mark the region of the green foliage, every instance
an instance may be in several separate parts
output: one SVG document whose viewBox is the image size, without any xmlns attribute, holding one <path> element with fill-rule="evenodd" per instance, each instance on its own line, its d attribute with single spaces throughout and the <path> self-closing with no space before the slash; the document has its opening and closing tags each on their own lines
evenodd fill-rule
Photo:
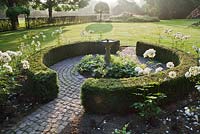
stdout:
<svg viewBox="0 0 200 134">
<path fill-rule="evenodd" d="M 105 33 L 110 32 L 113 30 L 113 25 L 112 24 L 104 23 L 106 24 L 100 23 L 96 24 L 91 24 L 86 27 L 85 30 L 89 32 L 90 31 L 92 31 L 92 33 L 97 34 L 101 34 Z"/>
<path fill-rule="evenodd" d="M 26 18 L 26 27 L 30 29 L 33 28 L 43 27 L 50 26 L 57 26 L 64 25 L 79 24 L 91 22 L 96 21 L 96 16 L 63 16 L 59 17 L 53 17 L 52 19 L 52 23 L 49 24 L 49 18 L 45 17 L 41 17 L 37 18 L 33 17 Z"/>
<path fill-rule="evenodd" d="M 200 21 L 198 22 L 196 22 L 192 24 L 192 26 L 199 27 L 200 25 Z"/>
<path fill-rule="evenodd" d="M 159 115 L 162 110 L 161 109 L 158 105 L 159 101 L 167 97 L 167 96 L 164 95 L 166 94 L 160 93 L 146 94 L 145 91 L 143 90 L 147 90 L 146 89 L 142 89 L 142 91 L 144 91 L 144 93 L 136 93 L 136 95 L 141 96 L 142 96 L 143 100 L 143 102 L 136 102 L 130 107 L 133 107 L 139 111 L 139 114 L 142 118 L 146 119 L 155 118 Z"/>
<path fill-rule="evenodd" d="M 21 86 L 19 82 L 18 80 L 17 82 L 17 78 L 16 75 L 18 74 L 6 74 L 8 75 L 4 75 L 4 77 L 0 77 L 0 105 L 6 105 L 6 104 L 8 101 L 8 97 L 21 91 L 21 89 L 20 91 Z"/>
<path fill-rule="evenodd" d="M 143 102 L 143 98 L 133 93 L 140 93 L 143 88 L 147 86 L 149 87 L 145 94 L 152 94 L 160 92 L 165 94 L 168 97 L 158 103 L 160 104 L 164 104 L 176 101 L 184 98 L 190 92 L 194 89 L 194 83 L 192 83 L 187 79 L 185 78 L 185 74 L 191 66 L 195 66 L 197 63 L 193 56 L 178 50 L 168 48 L 142 42 L 138 42 L 136 48 L 136 55 L 142 56 L 145 51 L 151 48 L 156 50 L 156 55 L 155 59 L 163 63 L 166 63 L 170 61 L 174 62 L 175 65 L 178 65 L 175 68 L 167 70 L 157 74 L 152 74 L 148 76 L 134 77 L 122 79 L 95 79 L 91 78 L 86 80 L 82 86 L 81 93 L 82 104 L 86 112 L 93 113 L 99 113 L 103 114 L 108 113 L 126 113 L 132 110 L 130 107 L 134 102 Z M 177 77 L 174 79 L 170 79 L 166 78 L 168 74 L 172 70 L 177 72 Z"/>
<path fill-rule="evenodd" d="M 30 64 L 31 68 L 30 67 L 30 72 L 27 73 L 28 78 L 27 83 L 24 88 L 25 88 L 24 92 L 26 95 L 31 97 L 40 102 L 47 102 L 57 97 L 58 92 L 57 77 L 57 73 L 47 68 L 42 62 L 45 58 L 43 60 L 43 56 L 49 51 L 44 49 L 29 57 Z"/>
<path fill-rule="evenodd" d="M 140 15 L 144 14 L 144 10 L 143 12 L 142 9 L 139 7 L 135 1 L 123 0 L 118 0 L 118 5 L 115 6 L 112 10 L 112 14 L 117 15 L 118 15 L 125 12 L 136 14 L 142 14 Z"/>
<path fill-rule="evenodd" d="M 97 14 L 102 13 L 100 14 L 104 13 L 105 14 L 110 12 L 110 8 L 108 4 L 104 2 L 100 2 L 96 4 L 94 10 Z"/>
<path fill-rule="evenodd" d="M 146 10 L 147 14 L 151 15 L 152 16 L 158 16 L 162 19 L 175 19 L 186 18 L 190 13 L 191 12 L 198 6 L 199 6 L 200 2 L 199 0 L 167 0 L 145 0 L 146 2 L 145 6 L 144 6 Z"/>
<path fill-rule="evenodd" d="M 112 16 L 111 21 L 124 22 L 159 22 L 160 21 L 159 18 L 155 17 L 145 16 L 136 15 L 128 14 L 121 14 L 123 15 L 113 17 Z"/>
<path fill-rule="evenodd" d="M 50 0 L 44 1 L 38 0 L 34 0 L 32 4 L 32 6 L 34 9 L 38 9 L 43 10 L 48 9 L 49 13 L 49 17 L 52 18 L 52 10 L 59 11 L 67 11 L 76 10 L 80 8 L 82 8 L 88 5 L 89 0 L 72 0 L 74 1 L 70 0 L 52 0 L 54 1 Z"/>
<path fill-rule="evenodd" d="M 57 97 L 58 92 L 57 77 L 56 73 L 49 70 L 45 71 L 41 71 L 43 70 L 40 71 L 36 73 L 29 73 L 28 76 L 28 84 L 24 91 L 25 94 L 32 97 L 36 100 L 40 102 L 47 102 Z"/>
<path fill-rule="evenodd" d="M 82 74 L 86 74 L 84 73 L 91 75 L 89 76 L 98 77 L 104 77 L 106 72 L 104 71 L 106 71 L 104 67 L 105 67 L 103 56 L 98 55 L 94 56 L 92 55 L 88 55 L 84 57 L 77 66 L 77 70 Z"/>
<path fill-rule="evenodd" d="M 12 29 L 11 21 L 8 19 L 0 19 L 0 31 L 7 31 Z"/>
<path fill-rule="evenodd" d="M 131 134 L 131 132 L 129 131 L 127 131 L 128 125 L 127 123 L 122 129 L 122 130 L 115 129 L 115 131 L 111 133 L 114 134 Z"/>
<path fill-rule="evenodd" d="M 30 14 L 30 10 L 26 8 L 19 6 L 15 7 L 9 7 L 6 12 L 6 16 L 10 18 L 16 17 L 21 14 L 25 14 L 29 16 Z"/>
<path fill-rule="evenodd" d="M 136 74 L 135 70 L 136 65 L 130 58 L 126 57 L 119 57 L 112 55 L 111 58 L 111 65 L 108 67 L 105 66 L 104 56 L 96 55 L 97 56 L 89 55 L 83 58 L 77 66 L 77 69 L 81 74 L 86 75 L 84 74 L 94 77 L 99 78 L 103 77 L 110 78 L 121 78 L 134 77 Z"/>
</svg>

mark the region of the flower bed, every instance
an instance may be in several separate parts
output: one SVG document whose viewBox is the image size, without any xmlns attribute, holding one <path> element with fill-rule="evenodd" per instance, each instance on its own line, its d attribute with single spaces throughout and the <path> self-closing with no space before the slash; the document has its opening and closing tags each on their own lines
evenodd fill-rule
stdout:
<svg viewBox="0 0 200 134">
<path fill-rule="evenodd" d="M 127 112 L 131 110 L 130 106 L 135 102 L 142 99 L 142 98 L 134 94 L 137 93 L 141 93 L 143 88 L 147 89 L 149 90 L 144 92 L 152 93 L 163 92 L 168 97 L 164 100 L 160 101 L 160 105 L 172 102 L 185 97 L 188 93 L 192 91 L 194 84 L 190 82 L 185 77 L 185 72 L 192 66 L 197 65 L 196 61 L 193 56 L 178 50 L 170 49 L 163 47 L 151 44 L 140 42 L 138 42 L 136 48 L 136 54 L 142 57 L 146 50 L 151 49 L 156 50 L 156 54 L 155 59 L 163 63 L 172 62 L 174 63 L 176 67 L 165 71 L 154 74 L 151 74 L 147 76 L 136 77 L 120 79 L 97 79 L 91 78 L 86 80 L 82 86 L 81 96 L 82 102 L 86 112 L 103 114 L 108 113 L 123 113 Z M 172 70 L 176 72 L 177 77 L 173 79 L 169 79 L 167 76 Z"/>
</svg>

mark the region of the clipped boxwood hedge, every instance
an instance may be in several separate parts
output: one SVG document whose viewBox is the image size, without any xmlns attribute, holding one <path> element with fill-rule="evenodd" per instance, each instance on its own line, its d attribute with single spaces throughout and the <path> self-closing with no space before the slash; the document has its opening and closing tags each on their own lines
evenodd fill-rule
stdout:
<svg viewBox="0 0 200 134">
<path fill-rule="evenodd" d="M 57 97 L 58 92 L 57 77 L 57 73 L 54 71 L 48 68 L 49 67 L 54 64 L 67 58 L 84 55 L 89 54 L 101 54 L 105 53 L 105 50 L 103 46 L 98 42 L 81 42 L 79 43 L 75 43 L 61 46 L 49 47 L 45 48 L 33 55 L 29 58 L 31 68 L 29 73 L 28 74 L 28 83 L 25 88 L 26 88 L 25 92 L 28 96 L 33 97 L 39 101 L 46 102 L 51 100 Z M 119 41 L 116 41 L 115 45 L 113 45 L 112 49 L 112 53 L 116 53 L 119 49 L 120 45 Z"/>
<path fill-rule="evenodd" d="M 166 47 L 140 42 L 137 42 L 136 49 L 136 54 L 139 56 L 143 56 L 143 53 L 148 49 L 152 48 L 156 50 L 156 55 L 155 59 L 163 63 L 169 62 L 171 61 L 175 63 L 176 67 L 172 69 L 166 70 L 160 73 L 156 74 L 152 74 L 149 76 L 134 77 L 130 78 L 118 79 L 97 79 L 91 78 L 86 80 L 82 86 L 81 94 L 82 104 L 86 112 L 103 114 L 110 113 L 125 113 L 131 110 L 130 105 L 142 99 L 132 93 L 142 92 L 139 88 L 149 87 L 147 92 L 152 93 L 161 92 L 166 94 L 168 97 L 159 104 L 163 105 L 183 98 L 191 92 L 194 86 L 192 82 L 191 84 L 184 76 L 185 72 L 192 66 L 197 65 L 196 61 L 193 56 L 178 50 L 166 48 Z M 168 73 L 173 70 L 177 72 L 178 77 L 174 79 L 167 79 Z"/>
</svg>

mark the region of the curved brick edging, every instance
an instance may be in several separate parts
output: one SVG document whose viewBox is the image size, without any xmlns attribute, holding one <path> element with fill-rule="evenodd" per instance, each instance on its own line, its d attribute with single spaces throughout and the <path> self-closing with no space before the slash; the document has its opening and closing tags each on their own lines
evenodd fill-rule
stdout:
<svg viewBox="0 0 200 134">
<path fill-rule="evenodd" d="M 56 71 L 58 75 L 59 81 L 58 86 L 59 84 L 59 91 L 58 97 L 54 100 L 45 105 L 42 106 L 37 110 L 31 114 L 26 117 L 20 122 L 11 130 L 7 131 L 6 134 L 60 134 L 67 133 L 67 125 L 68 127 L 70 121 L 74 116 L 79 115 L 82 109 L 82 107 L 80 101 L 80 87 L 83 82 L 85 78 L 77 73 L 78 72 L 74 72 L 74 65 L 78 62 L 80 61 L 81 57 L 77 57 L 73 58 L 67 59 L 56 64 L 50 67 L 52 69 Z"/>
</svg>

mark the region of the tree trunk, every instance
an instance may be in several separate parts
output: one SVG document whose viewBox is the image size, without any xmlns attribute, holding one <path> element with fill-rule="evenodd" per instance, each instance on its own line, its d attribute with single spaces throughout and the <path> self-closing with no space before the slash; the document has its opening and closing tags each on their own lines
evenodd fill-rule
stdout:
<svg viewBox="0 0 200 134">
<path fill-rule="evenodd" d="M 48 0 L 48 6 L 49 20 L 48 19 L 49 23 L 52 23 L 53 21 L 53 12 L 52 1 L 50 0 Z"/>
<path fill-rule="evenodd" d="M 10 18 L 12 27 L 12 30 L 16 30 L 19 25 L 18 16 L 12 16 L 14 17 Z M 8 4 L 7 6 L 8 8 L 11 7 L 9 8 L 16 7 L 16 4 L 14 0 L 8 0 Z"/>
<path fill-rule="evenodd" d="M 100 22 L 102 22 L 102 12 L 100 12 Z"/>
<path fill-rule="evenodd" d="M 11 18 L 10 17 L 12 28 L 12 30 L 16 30 L 19 25 L 18 16 L 16 16 Z"/>
</svg>

